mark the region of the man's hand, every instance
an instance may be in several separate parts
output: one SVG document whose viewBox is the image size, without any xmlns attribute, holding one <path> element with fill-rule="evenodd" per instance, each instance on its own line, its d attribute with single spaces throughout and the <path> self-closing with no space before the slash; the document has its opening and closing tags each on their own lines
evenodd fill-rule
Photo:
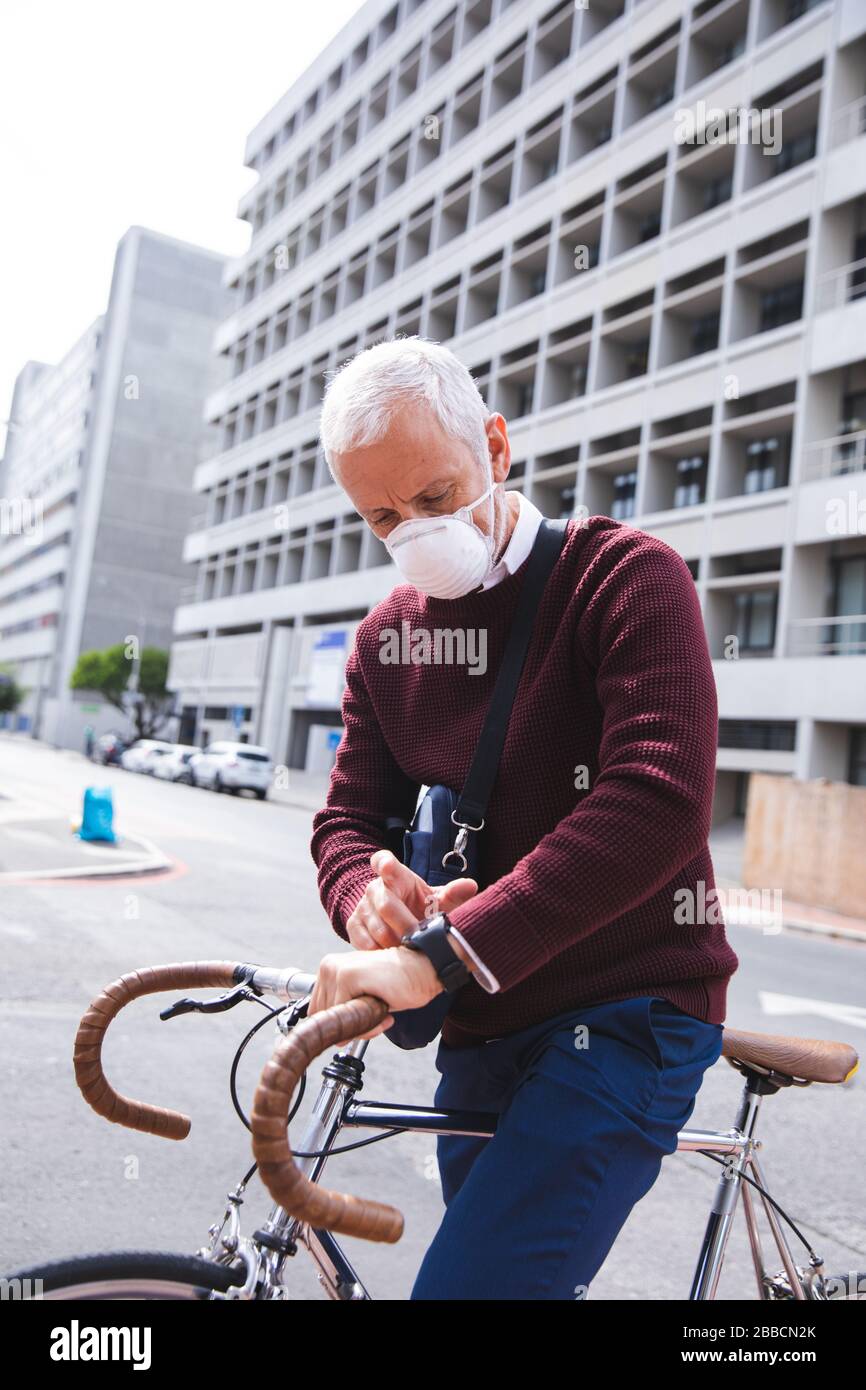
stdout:
<svg viewBox="0 0 866 1390">
<path fill-rule="evenodd" d="M 379 950 L 374 954 L 358 951 L 329 954 L 322 958 L 317 973 L 317 981 L 308 1006 L 308 1016 L 342 1002 L 367 994 L 381 999 L 393 1010 L 415 1009 L 425 1005 L 444 990 L 431 961 L 422 952 L 394 947 Z M 371 1039 L 386 1030 L 394 1022 L 390 1012 L 375 1029 L 357 1036 Z"/>
<path fill-rule="evenodd" d="M 348 939 L 357 951 L 383 950 L 398 946 L 403 937 L 416 929 L 420 921 L 424 920 L 431 897 L 435 900 L 435 911 L 446 913 L 471 898 L 478 890 L 477 881 L 467 878 L 461 878 L 434 889 L 387 850 L 379 850 L 371 856 L 370 865 L 379 876 L 370 883 L 346 923 Z"/>
</svg>

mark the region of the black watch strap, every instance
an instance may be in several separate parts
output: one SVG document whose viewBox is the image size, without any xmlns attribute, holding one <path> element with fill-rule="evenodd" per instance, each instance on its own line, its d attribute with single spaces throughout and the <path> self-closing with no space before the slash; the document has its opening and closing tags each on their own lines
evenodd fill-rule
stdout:
<svg viewBox="0 0 866 1390">
<path fill-rule="evenodd" d="M 454 950 L 448 939 L 450 924 L 445 913 L 439 913 L 428 921 L 421 924 L 417 930 L 402 939 L 401 945 L 425 953 L 433 964 L 439 979 L 447 992 L 455 992 L 472 978 L 472 973 Z"/>
</svg>

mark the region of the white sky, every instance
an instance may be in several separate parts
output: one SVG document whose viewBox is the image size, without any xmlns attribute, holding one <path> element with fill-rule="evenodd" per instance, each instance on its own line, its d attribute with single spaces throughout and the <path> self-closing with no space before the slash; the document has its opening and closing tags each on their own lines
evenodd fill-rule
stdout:
<svg viewBox="0 0 866 1390">
<path fill-rule="evenodd" d="M 249 226 L 235 217 L 239 198 L 256 180 L 242 162 L 246 136 L 362 4 L 355 0 L 146 0 L 2 0 L 0 7 L 0 195 L 0 422 L 9 416 L 14 378 L 27 359 L 56 363 L 107 304 L 115 247 L 128 226 L 138 224 L 228 255 L 239 255 L 249 243 Z M 6 430 L 0 425 L 0 453 Z"/>
</svg>

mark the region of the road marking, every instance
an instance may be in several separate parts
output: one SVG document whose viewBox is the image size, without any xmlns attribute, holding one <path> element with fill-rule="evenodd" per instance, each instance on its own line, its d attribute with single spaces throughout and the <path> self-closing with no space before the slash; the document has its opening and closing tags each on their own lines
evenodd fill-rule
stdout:
<svg viewBox="0 0 866 1390">
<path fill-rule="evenodd" d="M 850 1026 L 866 1029 L 866 1008 L 861 1006 L 767 992 L 761 991 L 758 996 L 762 1010 L 766 1015 L 779 1016 L 798 1014 L 807 1014 L 825 1018 Z"/>
</svg>

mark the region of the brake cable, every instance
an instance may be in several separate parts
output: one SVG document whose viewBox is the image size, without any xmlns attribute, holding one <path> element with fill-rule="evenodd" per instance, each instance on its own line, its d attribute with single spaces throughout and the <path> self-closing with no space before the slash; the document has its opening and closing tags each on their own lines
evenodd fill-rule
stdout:
<svg viewBox="0 0 866 1390">
<path fill-rule="evenodd" d="M 808 1251 L 812 1261 L 818 1261 L 817 1253 L 795 1223 L 780 1205 L 758 1181 L 743 1172 L 739 1172 L 738 1176 L 756 1188 L 761 1194 L 777 1211 L 788 1224 L 802 1242 Z M 709 1150 L 699 1149 L 695 1151 L 715 1161 L 723 1166 L 727 1166 L 724 1158 Z"/>
<path fill-rule="evenodd" d="M 292 1005 L 274 1008 L 257 999 L 268 1010 L 267 1014 L 256 1022 L 242 1041 L 235 1055 L 230 1074 L 230 1093 L 235 1110 L 245 1127 L 251 1132 L 251 1125 L 239 1100 L 237 1089 L 237 1073 L 242 1055 L 256 1033 L 277 1015 L 297 1006 L 299 1001 Z M 329 1157 L 354 1150 L 407 1131 L 400 1128 L 392 1128 L 362 1140 L 326 1150 L 304 1152 L 299 1150 L 293 1150 L 294 1157 L 305 1158 Z M 287 1118 L 287 1124 L 291 1123 L 299 1108 L 306 1089 L 306 1071 L 300 1081 L 297 1097 Z M 288 1027 L 294 1027 L 300 1020 L 300 1010 L 299 1015 Z M 304 999 L 303 1006 L 308 1002 Z"/>
</svg>

